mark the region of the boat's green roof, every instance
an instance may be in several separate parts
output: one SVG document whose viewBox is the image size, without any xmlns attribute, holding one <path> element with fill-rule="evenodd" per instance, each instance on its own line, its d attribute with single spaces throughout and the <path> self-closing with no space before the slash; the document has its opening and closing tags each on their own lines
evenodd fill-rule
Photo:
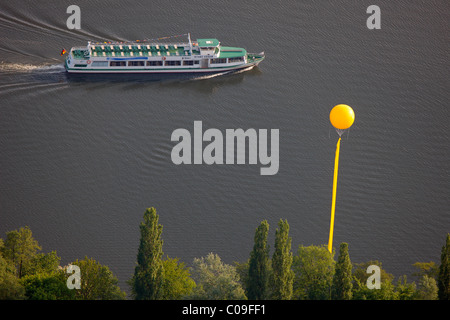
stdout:
<svg viewBox="0 0 450 320">
<path fill-rule="evenodd" d="M 197 39 L 198 45 L 200 47 L 215 47 L 219 45 L 219 41 L 216 39 Z"/>
<path fill-rule="evenodd" d="M 236 47 L 221 47 L 220 51 L 219 58 L 229 58 L 245 56 L 247 53 L 247 51 L 245 49 Z"/>
</svg>

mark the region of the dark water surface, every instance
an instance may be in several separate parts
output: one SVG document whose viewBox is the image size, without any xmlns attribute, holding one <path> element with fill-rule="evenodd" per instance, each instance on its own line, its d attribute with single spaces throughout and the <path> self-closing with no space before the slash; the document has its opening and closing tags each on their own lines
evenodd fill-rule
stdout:
<svg viewBox="0 0 450 320">
<path fill-rule="evenodd" d="M 369 30 L 366 25 L 368 1 L 134 1 L 21 1 L 1 1 L 0 8 L 0 235 L 28 224 L 45 252 L 56 250 L 64 263 L 89 256 L 110 267 L 124 289 L 134 269 L 139 238 L 139 224 L 146 208 L 156 206 L 163 229 L 164 253 L 190 264 L 193 258 L 215 252 L 227 263 L 246 260 L 252 247 L 255 229 L 263 219 L 269 220 L 271 248 L 278 220 L 282 218 L 289 221 L 293 252 L 300 245 L 327 245 L 328 239 L 335 146 L 338 138 L 328 119 L 331 108 L 340 103 L 352 105 L 357 118 L 350 132 L 344 134 L 341 147 L 334 245 L 347 241 L 353 263 L 379 259 L 387 271 L 397 276 L 410 273 L 414 262 L 439 261 L 441 248 L 450 229 L 449 100 L 449 36 L 450 6 L 448 1 L 376 1 L 381 10 L 382 30 Z M 194 38 L 216 37 L 225 45 L 245 47 L 249 52 L 266 51 L 266 61 L 250 72 L 199 80 L 141 81 L 95 81 L 66 78 L 60 53 L 62 48 L 83 45 L 89 40 L 132 40 L 188 33 Z M 171 160 L 171 133 L 179 127 L 192 131 L 194 120 L 202 120 L 204 129 L 280 129 L 280 167 L 277 176 L 260 176 L 260 165 L 174 165 Z M 68 30 L 66 9 L 72 3 L 81 7 L 81 30 Z"/>
</svg>

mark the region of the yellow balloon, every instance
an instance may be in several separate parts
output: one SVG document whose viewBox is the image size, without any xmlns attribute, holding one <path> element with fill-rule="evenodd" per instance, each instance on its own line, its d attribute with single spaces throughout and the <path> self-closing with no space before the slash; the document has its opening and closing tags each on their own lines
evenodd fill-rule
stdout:
<svg viewBox="0 0 450 320">
<path fill-rule="evenodd" d="M 330 119 L 331 123 L 335 128 L 343 130 L 347 129 L 352 126 L 353 122 L 354 122 L 355 116 L 353 109 L 349 106 L 344 104 L 341 104 L 337 105 L 331 110 L 330 115 Z"/>
</svg>

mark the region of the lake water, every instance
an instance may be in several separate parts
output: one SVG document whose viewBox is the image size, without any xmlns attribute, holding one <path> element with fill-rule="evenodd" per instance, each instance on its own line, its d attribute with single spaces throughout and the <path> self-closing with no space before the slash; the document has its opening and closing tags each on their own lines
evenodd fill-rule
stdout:
<svg viewBox="0 0 450 320">
<path fill-rule="evenodd" d="M 357 118 L 351 129 L 342 136 L 334 238 L 334 246 L 347 241 L 352 262 L 381 261 L 385 270 L 397 276 L 411 273 L 415 262 L 440 261 L 440 251 L 450 226 L 449 66 L 449 36 L 450 6 L 448 1 L 244 1 L 237 2 L 183 1 L 31 1 L 1 2 L 0 10 L 0 238 L 7 232 L 28 225 L 45 252 L 56 250 L 63 264 L 89 256 L 108 266 L 119 279 L 122 289 L 133 273 L 139 241 L 139 226 L 146 208 L 155 207 L 163 225 L 164 253 L 190 264 L 193 258 L 215 252 L 227 263 L 246 261 L 252 248 L 255 229 L 264 218 L 270 223 L 269 242 L 272 248 L 278 219 L 288 219 L 294 254 L 300 246 L 328 244 L 334 157 L 338 135 L 329 123 L 329 113 L 334 105 L 344 103 L 353 107 Z M 218 38 L 223 45 L 244 47 L 250 52 L 265 51 L 266 59 L 253 71 L 208 79 L 157 81 L 73 81 L 65 75 L 60 49 L 87 44 L 88 40 L 132 40 L 188 33 L 194 38 Z M 174 165 L 171 159 L 171 133 L 178 128 L 192 130 L 195 120 L 202 121 L 204 129 L 280 129 L 279 172 L 272 176 L 260 176 L 260 165 Z M 75 3 L 81 8 L 81 30 L 68 30 L 66 7 Z M 381 8 L 381 30 L 368 30 L 366 7 L 375 3 Z"/>
</svg>

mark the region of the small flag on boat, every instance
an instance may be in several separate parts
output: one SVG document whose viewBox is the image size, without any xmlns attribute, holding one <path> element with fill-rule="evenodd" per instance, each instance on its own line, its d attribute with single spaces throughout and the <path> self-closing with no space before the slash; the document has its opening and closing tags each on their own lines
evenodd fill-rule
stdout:
<svg viewBox="0 0 450 320">
<path fill-rule="evenodd" d="M 65 54 L 67 51 L 63 48 L 61 52 L 61 56 Z"/>
</svg>

